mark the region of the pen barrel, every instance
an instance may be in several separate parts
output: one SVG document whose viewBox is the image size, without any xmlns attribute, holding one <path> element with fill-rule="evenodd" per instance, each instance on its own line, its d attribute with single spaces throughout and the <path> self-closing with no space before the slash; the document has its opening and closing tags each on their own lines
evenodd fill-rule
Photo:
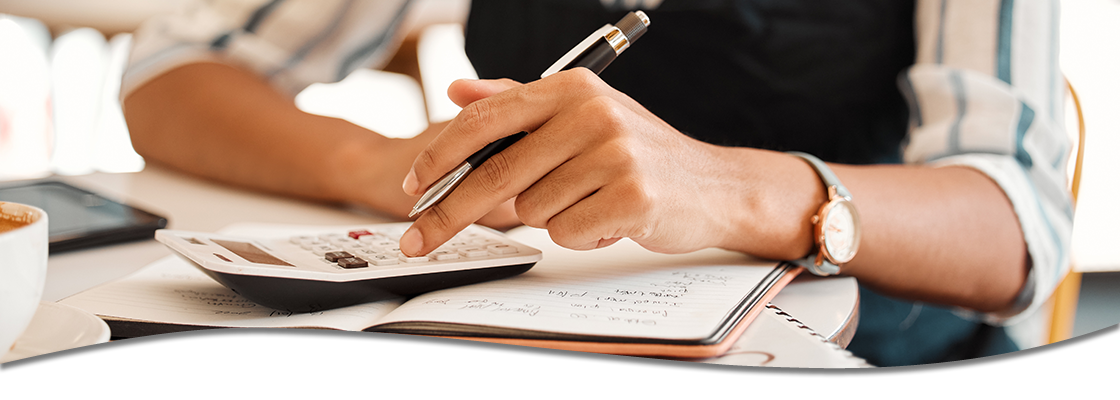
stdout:
<svg viewBox="0 0 1120 400">
<path fill-rule="evenodd" d="M 489 144 L 473 154 L 465 160 L 468 163 L 475 169 L 492 156 L 504 150 L 525 136 L 528 133 L 523 131 L 516 134 L 501 138 Z"/>
<path fill-rule="evenodd" d="M 596 74 L 601 73 L 617 56 L 616 52 L 609 42 L 605 39 L 600 39 L 596 44 L 573 60 L 564 70 L 580 67 L 587 68 Z"/>
</svg>

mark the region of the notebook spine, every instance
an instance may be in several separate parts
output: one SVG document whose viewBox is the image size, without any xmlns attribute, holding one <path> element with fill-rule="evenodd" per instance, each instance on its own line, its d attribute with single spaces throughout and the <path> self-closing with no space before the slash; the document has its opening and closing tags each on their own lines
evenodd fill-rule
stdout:
<svg viewBox="0 0 1120 400">
<path fill-rule="evenodd" d="M 776 305 L 768 303 L 765 307 L 772 311 L 777 315 L 782 317 L 788 322 L 792 324 L 796 327 L 804 331 L 811 336 L 819 340 L 824 344 L 843 354 L 843 356 L 859 361 L 860 367 L 874 367 L 863 359 L 855 355 L 837 344 L 832 342 L 826 337 L 818 333 L 814 330 Z"/>
</svg>

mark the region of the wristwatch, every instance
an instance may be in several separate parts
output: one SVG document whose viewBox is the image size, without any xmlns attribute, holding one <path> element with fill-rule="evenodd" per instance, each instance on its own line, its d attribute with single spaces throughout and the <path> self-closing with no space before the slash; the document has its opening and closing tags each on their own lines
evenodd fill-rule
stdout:
<svg viewBox="0 0 1120 400">
<path fill-rule="evenodd" d="M 792 261 L 819 276 L 827 276 L 839 274 L 842 266 L 853 259 L 858 250 L 861 237 L 860 216 L 851 200 L 851 195 L 825 163 L 816 157 L 803 152 L 789 152 L 789 154 L 797 156 L 807 161 L 816 171 L 827 188 L 828 200 L 811 219 L 814 226 L 813 233 L 817 251 L 815 255 L 811 253 L 806 259 Z"/>
</svg>

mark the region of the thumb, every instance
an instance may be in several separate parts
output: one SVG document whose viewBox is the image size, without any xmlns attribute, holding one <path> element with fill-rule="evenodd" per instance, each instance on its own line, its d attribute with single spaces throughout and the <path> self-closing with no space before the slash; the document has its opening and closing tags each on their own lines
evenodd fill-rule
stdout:
<svg viewBox="0 0 1120 400">
<path fill-rule="evenodd" d="M 447 92 L 450 99 L 460 107 L 464 107 L 473 102 L 521 85 L 522 84 L 510 79 L 486 80 L 474 80 L 460 79 L 453 82 L 449 87 Z"/>
</svg>

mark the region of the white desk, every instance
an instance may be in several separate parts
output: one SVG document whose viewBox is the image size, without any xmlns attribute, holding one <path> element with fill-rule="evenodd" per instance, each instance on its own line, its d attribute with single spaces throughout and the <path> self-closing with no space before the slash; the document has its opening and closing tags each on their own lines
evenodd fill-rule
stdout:
<svg viewBox="0 0 1120 400">
<path fill-rule="evenodd" d="M 390 221 L 387 217 L 357 210 L 351 210 L 238 189 L 194 178 L 156 167 L 148 167 L 143 172 L 130 174 L 95 174 L 83 176 L 58 178 L 80 187 L 86 188 L 168 217 L 170 228 L 186 230 L 215 231 L 234 223 L 253 222 L 319 225 L 381 223 Z M 43 301 L 56 301 L 95 286 L 127 275 L 160 258 L 172 254 L 162 245 L 152 240 L 53 255 L 48 262 L 48 274 Z M 835 343 L 845 347 L 854 333 L 858 318 L 858 287 L 854 278 L 831 278 L 827 280 L 804 275 L 786 287 L 772 302 Z"/>
</svg>

